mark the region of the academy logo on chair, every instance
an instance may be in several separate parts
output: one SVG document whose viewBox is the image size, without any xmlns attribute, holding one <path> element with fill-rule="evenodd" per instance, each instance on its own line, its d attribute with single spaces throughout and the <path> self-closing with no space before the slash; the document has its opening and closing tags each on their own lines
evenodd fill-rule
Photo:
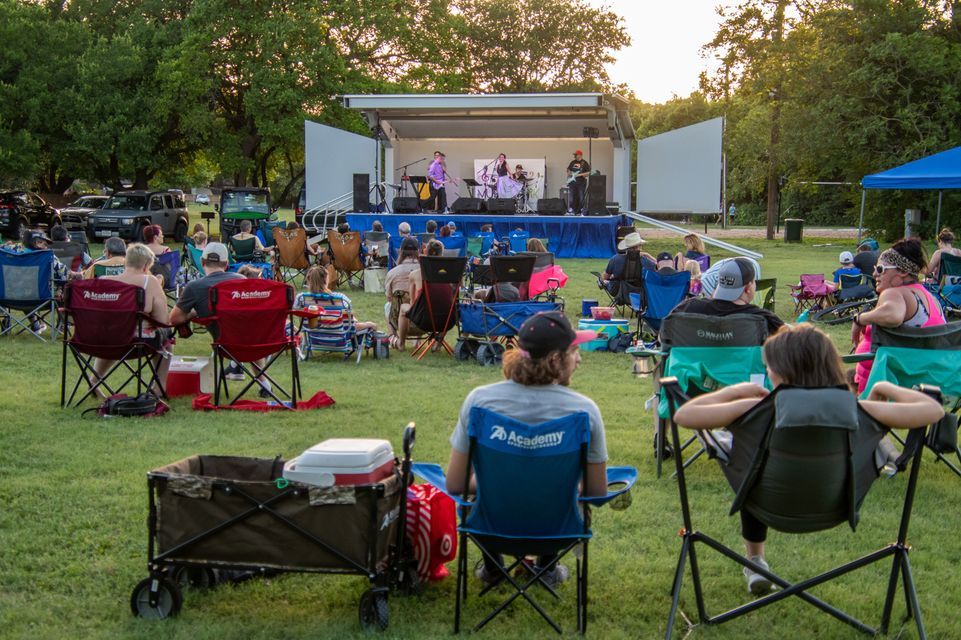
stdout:
<svg viewBox="0 0 961 640">
<path fill-rule="evenodd" d="M 232 299 L 239 299 L 243 300 L 254 299 L 266 299 L 270 297 L 271 293 L 272 292 L 264 290 L 262 291 L 232 291 Z"/>
<path fill-rule="evenodd" d="M 83 299 L 101 302 L 114 302 L 118 301 L 120 297 L 120 293 L 98 293 L 87 290 L 83 292 Z"/>
<path fill-rule="evenodd" d="M 555 447 L 562 443 L 564 435 L 564 431 L 558 431 L 530 437 L 516 434 L 514 430 L 509 431 L 504 427 L 500 425 L 492 425 L 491 432 L 489 438 L 492 440 L 502 441 L 509 445 L 522 449 L 533 450 Z"/>
</svg>

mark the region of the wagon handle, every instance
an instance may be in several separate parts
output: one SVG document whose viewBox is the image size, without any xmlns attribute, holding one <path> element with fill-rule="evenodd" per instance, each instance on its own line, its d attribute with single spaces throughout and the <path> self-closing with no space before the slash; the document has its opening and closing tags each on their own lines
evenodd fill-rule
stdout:
<svg viewBox="0 0 961 640">
<path fill-rule="evenodd" d="M 403 449 L 405 458 L 409 460 L 411 456 L 411 451 L 415 441 L 415 422 L 410 422 L 405 428 L 403 438 Z"/>
</svg>

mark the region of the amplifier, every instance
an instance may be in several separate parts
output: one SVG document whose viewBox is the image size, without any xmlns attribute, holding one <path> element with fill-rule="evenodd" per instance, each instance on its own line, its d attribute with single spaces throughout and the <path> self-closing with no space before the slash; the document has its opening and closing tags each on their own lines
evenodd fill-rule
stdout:
<svg viewBox="0 0 961 640">
<path fill-rule="evenodd" d="M 537 200 L 536 210 L 539 215 L 564 215 L 566 211 L 565 201 L 560 198 L 545 198 Z"/>
<path fill-rule="evenodd" d="M 516 213 L 517 204 L 515 200 L 511 198 L 492 198 L 487 200 L 487 212 L 493 215 L 512 215 Z"/>
<path fill-rule="evenodd" d="M 452 213 L 457 214 L 475 214 L 483 212 L 486 208 L 483 199 L 470 197 L 459 197 L 452 203 L 451 208 Z"/>
<path fill-rule="evenodd" d="M 420 204 L 418 198 L 414 197 L 404 197 L 398 196 L 393 199 L 392 204 L 393 213 L 419 213 L 421 210 Z"/>
</svg>

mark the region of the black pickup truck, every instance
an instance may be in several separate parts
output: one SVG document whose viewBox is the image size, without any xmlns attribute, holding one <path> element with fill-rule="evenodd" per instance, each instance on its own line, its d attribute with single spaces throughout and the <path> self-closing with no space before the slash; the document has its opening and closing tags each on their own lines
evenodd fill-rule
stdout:
<svg viewBox="0 0 961 640">
<path fill-rule="evenodd" d="M 0 192 L 0 231 L 3 235 L 16 241 L 21 239 L 22 230 L 26 228 L 48 228 L 61 223 L 60 212 L 48 203 L 41 196 L 32 192 L 19 190 L 13 191 Z"/>
</svg>

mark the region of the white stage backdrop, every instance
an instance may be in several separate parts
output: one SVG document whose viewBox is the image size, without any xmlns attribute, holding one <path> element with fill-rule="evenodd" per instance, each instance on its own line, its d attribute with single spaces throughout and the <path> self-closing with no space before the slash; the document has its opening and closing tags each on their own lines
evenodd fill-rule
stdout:
<svg viewBox="0 0 961 640">
<path fill-rule="evenodd" d="M 528 196 L 528 201 L 532 207 L 536 204 L 536 200 L 543 198 L 544 194 L 546 170 L 546 158 L 522 159 L 508 158 L 507 161 L 511 171 L 520 163 L 530 180 L 526 184 Z M 495 159 L 486 158 L 484 159 L 474 159 L 474 179 L 482 185 L 476 189 L 477 197 L 482 198 L 489 198 L 502 197 L 498 194 L 496 173 L 494 169 Z M 520 183 L 502 185 L 501 190 L 503 197 L 512 197 L 523 187 Z M 468 192 L 465 187 L 464 193 Z"/>
<path fill-rule="evenodd" d="M 310 121 L 305 121 L 305 182 L 307 186 L 307 208 L 312 209 L 353 191 L 353 173 L 366 173 L 370 174 L 371 186 L 375 183 L 374 173 L 376 144 L 374 139 Z"/>
<path fill-rule="evenodd" d="M 675 213 L 716 214 L 721 212 L 723 117 L 707 121 L 640 140 L 637 149 L 637 211 L 645 213 Z"/>
</svg>

